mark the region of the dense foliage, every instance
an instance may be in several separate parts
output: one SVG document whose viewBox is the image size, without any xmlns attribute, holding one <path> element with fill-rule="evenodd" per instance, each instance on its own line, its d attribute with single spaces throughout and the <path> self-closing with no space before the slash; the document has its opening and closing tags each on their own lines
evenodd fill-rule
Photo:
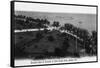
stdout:
<svg viewBox="0 0 100 68">
<path fill-rule="evenodd" d="M 29 29 L 39 29 L 44 28 L 44 30 L 43 31 L 39 31 L 35 33 L 35 38 L 28 42 L 25 42 L 24 44 L 20 44 L 23 45 L 23 46 L 19 46 L 15 48 L 16 50 L 16 52 L 23 51 L 24 47 L 22 47 L 24 46 L 27 47 L 28 45 L 30 46 L 31 44 L 29 45 L 29 43 L 31 43 L 33 44 L 34 42 L 32 41 L 36 41 L 37 43 L 46 37 L 47 37 L 47 40 L 51 43 L 53 43 L 59 41 L 58 43 L 62 43 L 61 47 L 60 48 L 58 47 L 55 48 L 54 53 L 51 53 L 45 50 L 44 55 L 58 56 L 62 57 L 60 56 L 68 56 L 73 54 L 75 56 L 79 57 L 79 52 L 77 50 L 78 47 L 82 49 L 85 49 L 85 54 L 92 55 L 97 55 L 97 32 L 95 31 L 90 32 L 92 33 L 92 35 L 90 34 L 89 33 L 87 30 L 76 27 L 74 25 L 67 23 L 63 24 L 65 25 L 60 25 L 60 22 L 56 21 L 55 20 L 52 24 L 46 19 L 41 19 L 37 18 L 37 19 L 34 18 L 21 15 L 15 15 L 15 30 L 18 29 L 16 30 Z M 68 50 L 68 49 L 71 45 L 76 46 L 76 51 L 74 53 L 70 53 Z M 60 27 L 58 28 L 60 29 L 58 30 L 55 29 L 51 31 L 48 30 L 48 28 L 47 30 L 48 26 L 57 27 L 55 28 Z M 78 39 L 75 37 L 71 35 L 66 33 L 67 32 L 62 32 L 62 34 L 59 30 L 60 30 L 63 30 L 68 32 L 72 34 L 77 36 L 80 39 Z M 35 44 L 35 48 L 38 48 L 37 44 L 36 46 Z M 31 34 L 27 34 L 28 35 L 32 34 L 31 35 L 31 38 L 33 34 L 29 33 Z M 77 43 L 77 44 L 75 43 L 76 41 Z M 22 55 L 21 53 L 20 55 Z M 74 44 L 71 44 L 72 43 Z"/>
</svg>

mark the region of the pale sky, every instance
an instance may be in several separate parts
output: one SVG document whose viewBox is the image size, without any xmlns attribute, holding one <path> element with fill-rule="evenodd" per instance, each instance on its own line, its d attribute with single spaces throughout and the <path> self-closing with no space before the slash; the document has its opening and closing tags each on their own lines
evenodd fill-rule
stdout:
<svg viewBox="0 0 100 68">
<path fill-rule="evenodd" d="M 51 4 L 47 4 L 37 3 L 33 3 L 19 2 L 15 2 L 15 11 L 32 11 L 45 12 L 51 12 L 64 13 L 79 13 L 92 14 L 96 14 L 96 7 L 80 6 L 70 5 L 63 5 Z"/>
</svg>

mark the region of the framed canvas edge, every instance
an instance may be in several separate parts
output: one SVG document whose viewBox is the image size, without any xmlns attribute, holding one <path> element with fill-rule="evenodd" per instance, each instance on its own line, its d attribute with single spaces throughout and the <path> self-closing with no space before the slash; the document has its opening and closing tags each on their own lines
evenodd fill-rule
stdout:
<svg viewBox="0 0 100 68">
<path fill-rule="evenodd" d="M 13 67 L 27 67 L 38 66 L 42 66 L 55 65 L 69 64 L 74 64 L 87 63 L 91 63 L 98 62 L 98 5 L 91 5 L 77 4 L 69 4 L 65 3 L 67 4 L 63 3 L 58 3 L 48 2 L 44 2 L 30 1 L 10 1 L 10 10 L 11 8 L 10 13 L 10 23 L 11 21 L 10 26 L 10 66 Z M 91 7 L 96 7 L 96 24 L 97 38 L 97 52 L 96 61 L 90 61 L 82 62 L 78 62 L 64 63 L 50 64 L 34 65 L 27 65 L 23 66 L 25 65 L 21 66 L 15 66 L 14 63 L 14 46 L 13 45 L 15 40 L 13 39 L 15 39 L 14 36 L 14 25 L 16 25 L 12 22 L 14 22 L 14 4 L 15 2 L 19 2 L 30 3 L 41 3 L 39 4 L 43 3 L 41 4 L 47 4 L 60 5 L 64 5 L 77 6 Z"/>
<path fill-rule="evenodd" d="M 14 45 L 13 47 L 14 41 L 14 31 L 13 33 L 14 29 L 13 26 L 14 22 L 13 24 L 14 20 L 13 18 L 14 16 L 14 1 L 10 1 L 10 12 L 11 16 L 9 17 L 11 18 L 10 22 L 11 20 L 10 27 L 11 25 L 10 30 L 10 46 L 11 44 L 10 49 L 10 66 L 13 67 L 14 67 Z"/>
</svg>

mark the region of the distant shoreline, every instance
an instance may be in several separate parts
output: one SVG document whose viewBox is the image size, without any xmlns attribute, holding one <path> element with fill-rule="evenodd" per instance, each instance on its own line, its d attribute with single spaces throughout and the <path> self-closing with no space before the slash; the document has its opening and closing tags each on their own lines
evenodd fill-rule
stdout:
<svg viewBox="0 0 100 68">
<path fill-rule="evenodd" d="M 35 12 L 29 11 L 15 11 L 15 15 L 23 15 L 34 18 L 45 19 L 45 18 L 49 20 L 51 24 L 52 23 L 55 21 L 59 21 L 62 26 L 64 23 L 68 23 L 72 24 L 77 27 L 81 28 L 86 29 L 90 32 L 95 30 L 96 32 L 96 26 L 97 28 L 96 23 L 96 14 L 84 14 L 78 13 L 80 14 L 76 13 L 55 13 L 43 12 L 39 12 L 33 11 Z M 80 20 L 82 22 L 83 23 L 79 24 Z"/>
</svg>

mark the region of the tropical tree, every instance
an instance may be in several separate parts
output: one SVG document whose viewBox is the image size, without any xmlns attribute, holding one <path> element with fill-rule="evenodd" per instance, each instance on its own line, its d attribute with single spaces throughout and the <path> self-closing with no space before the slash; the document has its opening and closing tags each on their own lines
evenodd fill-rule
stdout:
<svg viewBox="0 0 100 68">
<path fill-rule="evenodd" d="M 73 30 L 73 34 L 77 35 L 77 27 L 74 27 Z"/>
<path fill-rule="evenodd" d="M 97 39 L 97 32 L 96 31 L 92 31 L 92 37 L 95 42 L 96 45 L 97 43 L 96 44 Z"/>
<path fill-rule="evenodd" d="M 54 21 L 52 25 L 52 26 L 57 28 L 57 27 L 61 26 L 60 25 L 58 21 Z"/>
<path fill-rule="evenodd" d="M 96 56 L 97 52 L 97 32 L 96 31 L 92 31 L 92 42 L 91 40 L 92 44 L 93 54 L 95 54 Z"/>
<path fill-rule="evenodd" d="M 42 29 L 43 24 L 41 22 L 37 22 L 37 25 L 36 25 L 39 30 L 40 30 L 41 27 Z"/>
<path fill-rule="evenodd" d="M 71 24 L 66 23 L 65 25 L 64 23 L 65 30 L 67 30 L 71 32 L 74 26 Z"/>
<path fill-rule="evenodd" d="M 44 19 L 44 23 L 46 27 L 47 26 L 51 23 L 46 19 Z"/>
<path fill-rule="evenodd" d="M 88 31 L 84 29 L 78 28 L 77 31 L 77 36 L 84 40 L 87 40 L 89 37 L 89 32 Z"/>
</svg>

